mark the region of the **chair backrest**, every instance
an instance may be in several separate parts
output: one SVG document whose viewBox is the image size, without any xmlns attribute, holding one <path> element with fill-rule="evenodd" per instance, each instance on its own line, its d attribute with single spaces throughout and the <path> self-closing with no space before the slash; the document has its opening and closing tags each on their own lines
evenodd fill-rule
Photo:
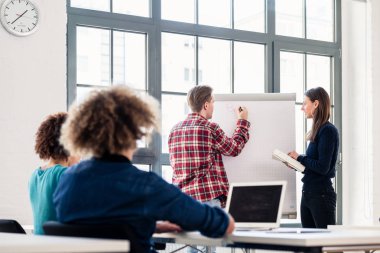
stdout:
<svg viewBox="0 0 380 253">
<path fill-rule="evenodd" d="M 22 227 L 17 221 L 13 220 L 4 219 L 0 219 L 0 232 L 13 233 L 17 233 L 26 234 L 25 230 Z"/>
<path fill-rule="evenodd" d="M 62 223 L 54 221 L 48 221 L 43 224 L 43 229 L 46 235 L 66 236 L 77 237 L 103 238 L 114 239 L 128 239 L 130 243 L 130 253 L 139 252 L 149 252 L 149 246 L 142 245 L 138 240 L 134 232 L 131 227 L 125 224 L 72 224 Z"/>
</svg>

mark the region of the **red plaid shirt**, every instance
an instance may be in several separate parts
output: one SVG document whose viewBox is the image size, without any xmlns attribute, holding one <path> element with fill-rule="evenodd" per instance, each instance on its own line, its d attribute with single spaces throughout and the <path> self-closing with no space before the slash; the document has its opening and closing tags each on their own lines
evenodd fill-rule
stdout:
<svg viewBox="0 0 380 253">
<path fill-rule="evenodd" d="M 173 183 L 179 187 L 185 193 L 202 202 L 208 201 L 223 195 L 227 197 L 229 184 L 222 159 L 222 155 L 231 156 L 237 156 L 242 150 L 249 138 L 248 130 L 251 124 L 246 120 L 237 120 L 237 126 L 231 139 L 227 137 L 218 124 L 209 121 L 197 113 L 192 113 L 188 115 L 187 119 L 175 125 L 170 133 L 168 142 L 169 146 L 170 162 L 173 169 Z M 224 200 L 222 204 L 224 207 Z"/>
</svg>

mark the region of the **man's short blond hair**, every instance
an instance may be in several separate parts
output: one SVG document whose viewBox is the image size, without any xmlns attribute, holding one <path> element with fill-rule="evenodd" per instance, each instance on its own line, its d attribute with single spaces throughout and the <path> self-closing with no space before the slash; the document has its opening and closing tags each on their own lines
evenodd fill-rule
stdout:
<svg viewBox="0 0 380 253">
<path fill-rule="evenodd" d="M 144 137 L 148 138 L 154 129 L 159 130 L 159 105 L 157 101 L 149 96 L 142 98 L 134 91 L 125 86 L 114 86 L 105 89 L 94 91 L 80 104 L 75 104 L 70 108 L 67 120 L 62 128 L 61 141 L 65 148 L 73 154 L 84 155 L 92 155 L 96 157 L 101 157 L 107 154 L 120 154 L 121 151 L 136 147 L 136 141 Z"/>
<path fill-rule="evenodd" d="M 210 102 L 212 98 L 212 94 L 213 90 L 210 86 L 204 85 L 199 85 L 194 87 L 188 92 L 187 97 L 187 101 L 189 106 L 193 112 L 199 112 L 201 111 L 203 106 L 206 102 Z"/>
</svg>

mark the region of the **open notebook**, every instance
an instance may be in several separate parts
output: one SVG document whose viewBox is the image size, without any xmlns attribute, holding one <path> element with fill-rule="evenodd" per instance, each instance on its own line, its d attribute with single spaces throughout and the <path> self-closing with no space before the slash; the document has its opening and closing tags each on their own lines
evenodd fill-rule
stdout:
<svg viewBox="0 0 380 253">
<path fill-rule="evenodd" d="M 286 181 L 271 181 L 267 182 L 235 183 L 231 183 L 230 186 L 226 207 L 226 211 L 232 215 L 235 220 L 235 225 L 238 231 L 239 230 L 255 229 L 260 230 L 270 229 L 279 227 L 286 186 Z"/>
</svg>

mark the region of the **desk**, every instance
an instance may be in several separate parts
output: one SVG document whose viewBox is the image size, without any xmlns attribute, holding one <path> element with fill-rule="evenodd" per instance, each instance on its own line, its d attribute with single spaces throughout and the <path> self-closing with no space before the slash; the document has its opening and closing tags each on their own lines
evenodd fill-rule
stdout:
<svg viewBox="0 0 380 253">
<path fill-rule="evenodd" d="M 333 230 L 329 232 L 319 233 L 294 233 L 299 229 L 295 228 L 283 228 L 290 233 L 271 233 L 264 231 L 237 231 L 227 237 L 219 239 L 213 239 L 201 236 L 199 233 L 182 233 L 178 234 L 170 233 L 154 235 L 154 240 L 161 243 L 168 242 L 183 244 L 194 244 L 210 246 L 215 246 L 257 249 L 278 250 L 316 253 L 325 252 L 357 251 L 362 250 L 367 251 L 380 249 L 380 230 L 357 230 L 353 229 L 341 230 Z"/>
<path fill-rule="evenodd" d="M 129 252 L 129 242 L 125 240 L 97 239 L 87 238 L 48 236 L 43 236 L 7 233 L 0 233 L 0 252 L 15 253 L 76 253 L 83 252 L 87 253 L 98 252 Z"/>
</svg>

